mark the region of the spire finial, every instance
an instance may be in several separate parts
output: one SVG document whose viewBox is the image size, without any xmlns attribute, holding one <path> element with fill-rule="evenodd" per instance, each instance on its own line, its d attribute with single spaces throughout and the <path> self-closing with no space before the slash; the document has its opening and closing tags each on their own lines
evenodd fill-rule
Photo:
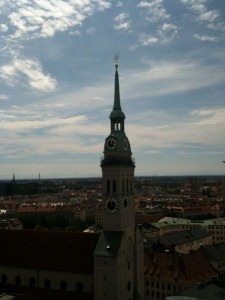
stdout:
<svg viewBox="0 0 225 300">
<path fill-rule="evenodd" d="M 117 69 L 118 68 L 119 56 L 117 55 L 116 54 L 114 58 L 115 62 L 115 68 Z"/>
</svg>

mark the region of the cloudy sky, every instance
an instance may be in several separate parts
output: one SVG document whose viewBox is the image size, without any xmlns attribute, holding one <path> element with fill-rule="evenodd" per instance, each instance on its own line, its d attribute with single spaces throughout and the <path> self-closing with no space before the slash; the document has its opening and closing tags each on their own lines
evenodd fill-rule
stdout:
<svg viewBox="0 0 225 300">
<path fill-rule="evenodd" d="M 225 158 L 225 7 L 224 0 L 126 0 L 122 1 L 110 0 L 0 0 L 0 179 L 10 179 L 15 172 L 16 178 L 37 178 L 40 172 L 42 178 L 101 176 L 100 158 L 103 154 L 104 141 L 110 130 L 109 115 L 112 109 L 114 88 L 114 57 L 116 53 L 120 57 L 119 66 L 121 102 L 126 118 L 126 133 L 130 141 L 136 164 L 136 175 L 160 176 L 165 175 L 196 175 L 225 174 L 225 166 L 222 162 Z"/>
</svg>

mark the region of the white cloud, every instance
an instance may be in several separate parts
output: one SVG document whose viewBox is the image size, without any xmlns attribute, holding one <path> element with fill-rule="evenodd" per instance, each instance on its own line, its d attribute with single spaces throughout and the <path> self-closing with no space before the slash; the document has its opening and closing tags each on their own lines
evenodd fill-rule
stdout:
<svg viewBox="0 0 225 300">
<path fill-rule="evenodd" d="M 217 10 L 208 10 L 206 5 L 207 3 L 207 1 L 203 0 L 199 0 L 197 4 L 195 0 L 181 0 L 182 3 L 188 7 L 191 11 L 195 13 L 195 18 L 197 22 L 204 23 L 206 24 L 206 26 L 212 29 L 217 29 L 224 30 L 224 23 L 222 23 L 218 20 L 221 15 L 221 13 Z M 220 23 L 220 27 L 219 25 Z"/>
<path fill-rule="evenodd" d="M 204 13 L 206 10 L 206 9 L 205 5 L 198 3 L 194 3 L 191 5 L 191 9 L 200 14 Z"/>
<path fill-rule="evenodd" d="M 89 34 L 91 34 L 91 35 L 95 33 L 95 28 L 93 27 L 89 27 L 86 32 Z"/>
<path fill-rule="evenodd" d="M 225 108 L 221 108 L 217 109 L 207 109 L 195 110 L 191 112 L 191 115 L 198 118 L 195 122 L 195 123 L 197 126 L 210 125 L 210 126 L 215 125 L 220 125 L 220 124 L 225 126 Z"/>
<path fill-rule="evenodd" d="M 178 27 L 175 25 L 171 23 L 163 23 L 158 29 L 155 35 L 156 36 L 146 34 L 144 33 L 141 34 L 139 40 L 141 45 L 144 46 L 152 45 L 157 43 L 161 43 L 162 44 L 171 42 L 176 36 L 178 32 Z"/>
<path fill-rule="evenodd" d="M 214 21 L 220 14 L 218 11 L 214 10 L 212 11 L 207 11 L 203 13 L 200 13 L 199 16 L 199 20 L 201 21 L 210 22 L 210 23 Z"/>
<path fill-rule="evenodd" d="M 205 35 L 194 34 L 193 36 L 197 39 L 202 41 L 217 42 L 220 40 L 216 37 Z"/>
<path fill-rule="evenodd" d="M 120 14 L 116 17 L 115 16 L 114 23 L 114 29 L 119 30 L 125 31 L 128 30 L 131 26 L 131 21 L 127 18 L 129 17 L 128 14 L 122 13 Z"/>
<path fill-rule="evenodd" d="M 223 64 L 219 69 L 218 65 L 214 66 L 208 66 L 204 64 L 199 64 L 191 60 L 190 61 L 162 62 L 144 62 L 150 66 L 146 66 L 146 69 L 138 71 L 136 70 L 129 72 L 135 75 L 129 75 L 129 82 L 125 81 L 121 77 L 121 83 L 123 87 L 123 94 L 129 99 L 137 97 L 140 99 L 144 97 L 152 98 L 153 97 L 191 91 L 206 87 L 213 87 L 216 85 L 224 83 L 224 68 Z M 131 91 L 131 85 L 132 87 L 132 94 Z"/>
<path fill-rule="evenodd" d="M 5 24 L 0 24 L 0 31 L 5 32 L 9 31 L 8 30 L 8 26 Z"/>
<path fill-rule="evenodd" d="M 141 34 L 140 37 L 139 42 L 140 40 L 141 45 L 145 46 L 154 44 L 159 43 L 163 44 L 172 41 L 177 34 L 178 32 L 178 27 L 174 24 L 165 22 L 165 20 L 171 19 L 170 18 L 170 14 L 168 14 L 164 6 L 163 0 L 155 0 L 151 1 L 142 1 L 136 6 L 141 9 L 142 9 L 142 13 L 144 14 L 146 22 L 147 21 L 153 23 L 159 23 L 158 27 L 155 32 L 155 34 Z"/>
<path fill-rule="evenodd" d="M 178 32 L 178 27 L 175 25 L 171 23 L 165 23 L 158 29 L 157 34 L 159 36 L 162 43 L 166 43 L 172 41 L 174 39 Z"/>
<path fill-rule="evenodd" d="M 0 67 L 0 77 L 6 81 L 9 85 L 13 86 L 17 84 L 19 79 L 24 81 L 32 88 L 40 91 L 47 92 L 51 92 L 56 89 L 57 84 L 56 80 L 49 75 L 43 73 L 41 65 L 37 62 L 32 60 L 26 59 L 21 59 L 15 58 L 10 64 Z"/>
<path fill-rule="evenodd" d="M 164 113 L 164 118 L 166 118 L 168 123 L 166 127 L 158 127 L 151 124 L 149 126 L 146 122 L 142 126 L 138 119 L 136 125 L 129 124 L 128 136 L 132 136 L 133 151 L 146 153 L 147 150 L 154 148 L 155 150 L 184 147 L 186 151 L 195 149 L 195 144 L 198 149 L 206 147 L 215 147 L 215 149 L 224 148 L 224 133 L 223 129 L 225 125 L 225 108 L 214 109 L 211 114 L 207 114 L 207 112 L 203 110 L 195 111 L 193 115 L 192 111 L 189 119 L 176 120 L 174 124 L 174 116 Z M 148 112 L 139 115 L 139 119 L 148 119 Z M 152 112 L 155 118 L 161 118 L 163 115 L 159 112 Z"/>
<path fill-rule="evenodd" d="M 51 118 L 43 120 L 20 120 L 17 118 L 13 123 L 12 121 L 8 122 L 2 122 L 1 127 L 1 128 L 6 130 L 16 132 L 18 135 L 20 132 L 31 131 L 34 129 L 38 129 L 51 127 L 57 126 L 55 127 L 67 126 L 71 123 L 73 127 L 75 124 L 79 124 L 85 122 L 87 119 L 87 117 L 83 115 L 79 115 L 81 116 L 77 116 L 69 118 Z"/>
<path fill-rule="evenodd" d="M 10 98 L 8 96 L 4 94 L 0 94 L 0 100 L 8 100 Z"/>
<path fill-rule="evenodd" d="M 141 33 L 140 38 L 139 40 L 142 46 L 146 46 L 158 43 L 159 39 L 158 41 L 158 38 L 151 35 L 143 34 L 142 35 Z"/>
<path fill-rule="evenodd" d="M 26 1 L 20 0 L 16 1 L 8 0 L 9 6 L 13 8 L 12 12 L 8 16 L 10 23 L 11 29 L 14 29 L 14 33 L 10 35 L 12 39 L 30 39 L 40 37 L 46 38 L 53 35 L 58 32 L 63 32 L 72 29 L 74 32 L 74 27 L 80 26 L 86 18 L 94 14 L 98 11 L 103 11 L 111 7 L 111 3 L 106 0 L 100 0 L 92 1 L 88 0 L 84 1 L 76 0 L 70 0 L 66 1 L 62 0 L 33 0 L 35 1 L 27 0 Z"/>
<path fill-rule="evenodd" d="M 163 5 L 163 0 L 154 0 L 150 1 L 142 1 L 136 6 L 142 9 L 145 16 L 145 20 L 146 20 L 149 22 L 155 23 L 156 22 L 160 22 L 163 20 L 170 18 L 170 16 Z"/>
<path fill-rule="evenodd" d="M 191 115 L 196 116 L 209 116 L 214 114 L 214 110 L 204 109 L 200 109 L 202 110 L 193 110 L 191 113 Z"/>
<path fill-rule="evenodd" d="M 119 2 L 115 5 L 118 7 L 122 7 L 123 5 L 124 4 L 120 1 L 117 1 Z"/>
</svg>

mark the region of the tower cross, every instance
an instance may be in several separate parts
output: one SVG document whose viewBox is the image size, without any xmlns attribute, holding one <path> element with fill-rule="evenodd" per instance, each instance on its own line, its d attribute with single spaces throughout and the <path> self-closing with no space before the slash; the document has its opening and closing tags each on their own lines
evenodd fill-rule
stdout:
<svg viewBox="0 0 225 300">
<path fill-rule="evenodd" d="M 114 58 L 115 62 L 115 64 L 116 70 L 118 68 L 119 56 L 117 55 L 116 54 Z"/>
</svg>

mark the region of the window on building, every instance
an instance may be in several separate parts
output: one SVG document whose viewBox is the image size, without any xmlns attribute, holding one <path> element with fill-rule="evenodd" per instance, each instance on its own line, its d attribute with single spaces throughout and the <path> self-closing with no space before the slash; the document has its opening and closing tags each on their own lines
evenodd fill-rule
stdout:
<svg viewBox="0 0 225 300">
<path fill-rule="evenodd" d="M 116 193 L 116 180 L 113 180 L 113 193 Z"/>
<path fill-rule="evenodd" d="M 131 282 L 129 280 L 127 283 L 127 287 L 128 293 L 130 291 L 131 287 Z"/>
<path fill-rule="evenodd" d="M 21 283 L 21 277 L 20 276 L 16 276 L 15 279 L 15 283 L 16 285 L 20 285 Z"/>
<path fill-rule="evenodd" d="M 67 283 L 65 281 L 61 281 L 60 284 L 60 289 L 64 291 L 67 289 Z"/>
<path fill-rule="evenodd" d="M 7 283 L 7 279 L 8 279 L 6 274 L 2 274 L 1 279 L 1 283 L 5 283 L 3 284 Z"/>
<path fill-rule="evenodd" d="M 29 280 L 29 285 L 30 287 L 34 287 L 35 285 L 35 278 L 33 277 L 32 276 Z"/>
<path fill-rule="evenodd" d="M 76 287 L 77 292 L 81 292 L 79 293 L 83 292 L 83 284 L 81 282 L 77 282 Z"/>
<path fill-rule="evenodd" d="M 51 286 L 51 281 L 49 279 L 45 279 L 44 283 L 44 287 L 47 289 L 49 289 Z"/>
<path fill-rule="evenodd" d="M 110 180 L 107 180 L 107 193 L 110 193 Z"/>
</svg>

